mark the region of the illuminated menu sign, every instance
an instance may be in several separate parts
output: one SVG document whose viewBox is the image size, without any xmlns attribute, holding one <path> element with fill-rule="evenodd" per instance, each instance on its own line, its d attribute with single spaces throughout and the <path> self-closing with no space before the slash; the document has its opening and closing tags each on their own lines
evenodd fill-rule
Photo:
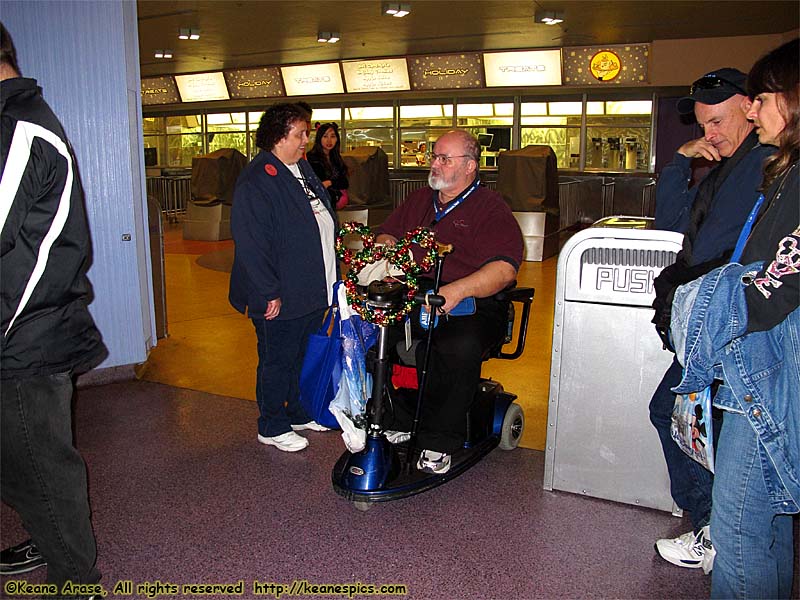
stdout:
<svg viewBox="0 0 800 600">
<path fill-rule="evenodd" d="M 141 95 L 142 105 L 175 104 L 180 103 L 180 98 L 174 80 L 169 76 L 163 76 L 159 77 L 145 78 L 141 80 Z"/>
<path fill-rule="evenodd" d="M 228 100 L 229 96 L 224 77 L 222 72 L 211 72 L 186 75 L 176 75 L 175 78 L 181 98 L 183 102 L 211 101 L 216 100 Z"/>
<path fill-rule="evenodd" d="M 339 63 L 322 63 L 318 64 L 280 67 L 287 96 L 345 93 L 344 90 Z"/>
<path fill-rule="evenodd" d="M 342 63 L 346 85 L 348 92 L 368 92 L 405 91 L 410 89 L 406 58 L 390 58 L 388 59 L 348 61 Z"/>
<path fill-rule="evenodd" d="M 278 66 L 259 68 L 243 69 L 224 71 L 225 80 L 232 99 L 247 98 L 279 97 L 285 95 L 283 84 Z"/>
<path fill-rule="evenodd" d="M 515 86 L 513 87 L 534 86 L 561 85 L 561 50 L 545 50 L 514 52 L 483 53 L 486 87 Z"/>
<path fill-rule="evenodd" d="M 412 90 L 460 89 L 484 87 L 484 72 L 482 58 L 479 53 L 462 53 L 456 54 L 415 56 L 408 59 L 408 70 Z"/>
</svg>

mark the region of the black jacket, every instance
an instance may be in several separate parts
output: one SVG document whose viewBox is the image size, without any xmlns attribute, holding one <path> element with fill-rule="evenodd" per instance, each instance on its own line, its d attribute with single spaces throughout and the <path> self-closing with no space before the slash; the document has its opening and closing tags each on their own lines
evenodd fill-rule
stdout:
<svg viewBox="0 0 800 600">
<path fill-rule="evenodd" d="M 332 206 L 336 206 L 340 199 L 344 190 L 348 189 L 349 184 L 346 167 L 343 162 L 340 167 L 333 165 L 331 161 L 327 160 L 321 152 L 317 153 L 312 151 L 307 154 L 307 160 L 320 180 L 321 181 L 331 180 L 331 185 L 327 190 Z"/>
<path fill-rule="evenodd" d="M 787 172 L 776 180 L 765 193 L 765 201 L 739 262 L 745 264 L 761 260 L 765 261 L 764 267 L 755 278 L 754 283 L 745 289 L 748 309 L 748 332 L 767 330 L 781 322 L 800 305 L 800 165 L 796 161 Z"/>
<path fill-rule="evenodd" d="M 285 320 L 297 318 L 328 306 L 326 279 L 318 224 L 305 193 L 295 177 L 283 163 L 270 152 L 261 151 L 241 173 L 236 184 L 231 220 L 235 251 L 229 290 L 229 301 L 234 308 L 252 318 L 263 318 L 268 301 L 281 298 L 281 310 L 277 320 Z M 337 223 L 335 212 L 329 204 L 324 188 L 307 162 L 301 159 L 298 164 L 308 184 L 325 205 L 333 219 L 335 232 Z"/>
<path fill-rule="evenodd" d="M 13 78 L 0 82 L 0 218 L 3 222 L 0 237 L 0 315 L 2 330 L 2 345 L 0 349 L 0 377 L 7 379 L 89 369 L 99 364 L 107 352 L 87 307 L 91 292 L 86 273 L 89 264 L 90 241 L 81 188 L 73 152 L 59 122 L 43 98 L 35 80 L 23 78 Z"/>
</svg>

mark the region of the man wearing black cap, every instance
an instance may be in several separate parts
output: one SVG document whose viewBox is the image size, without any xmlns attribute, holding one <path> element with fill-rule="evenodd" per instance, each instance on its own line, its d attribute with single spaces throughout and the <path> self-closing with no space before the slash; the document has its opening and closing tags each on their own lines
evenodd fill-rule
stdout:
<svg viewBox="0 0 800 600">
<path fill-rule="evenodd" d="M 753 124 L 745 118 L 751 103 L 746 94 L 746 75 L 737 69 L 723 68 L 704 75 L 692 84 L 689 95 L 678 100 L 677 109 L 684 114 L 693 113 L 705 135 L 685 143 L 678 149 L 672 162 L 663 169 L 657 185 L 655 227 L 684 233 L 683 247 L 674 264 L 664 269 L 655 282 L 656 295 L 654 323 L 666 346 L 672 348 L 667 337 L 673 293 L 677 287 L 702 275 L 728 261 L 743 225 L 758 196 L 757 189 L 762 180 L 764 159 L 775 149 L 760 146 Z M 683 368 L 674 359 L 650 401 L 650 419 L 659 434 L 669 473 L 672 498 L 691 518 L 693 530 L 675 539 L 659 539 L 655 545 L 656 551 L 666 560 L 679 566 L 711 570 L 714 552 L 709 535 L 713 475 L 681 450 L 671 437 L 670 428 L 675 396 L 671 389 L 680 383 Z M 702 158 L 719 163 L 700 183 L 690 188 L 692 160 Z M 716 438 L 721 421 L 714 421 Z"/>
</svg>

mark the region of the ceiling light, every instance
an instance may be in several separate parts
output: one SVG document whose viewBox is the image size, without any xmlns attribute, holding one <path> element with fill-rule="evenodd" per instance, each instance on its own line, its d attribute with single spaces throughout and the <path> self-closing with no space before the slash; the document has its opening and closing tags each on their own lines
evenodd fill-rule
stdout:
<svg viewBox="0 0 800 600">
<path fill-rule="evenodd" d="M 317 41 L 321 43 L 337 43 L 340 39 L 340 32 L 331 32 L 319 31 Z"/>
<path fill-rule="evenodd" d="M 384 2 L 382 6 L 383 12 L 384 14 L 393 16 L 394 17 L 403 17 L 409 14 L 411 10 L 411 6 L 409 3 L 389 2 Z"/>
<path fill-rule="evenodd" d="M 173 55 L 171 50 L 156 50 L 154 54 L 154 57 L 160 59 L 170 59 L 174 56 Z"/>
<path fill-rule="evenodd" d="M 184 40 L 198 40 L 200 37 L 200 28 L 180 28 L 178 38 Z"/>
<path fill-rule="evenodd" d="M 534 18 L 537 23 L 542 23 L 548 25 L 555 25 L 564 22 L 564 11 L 557 11 L 553 10 L 547 11 L 541 10 L 543 11 L 536 11 Z"/>
</svg>

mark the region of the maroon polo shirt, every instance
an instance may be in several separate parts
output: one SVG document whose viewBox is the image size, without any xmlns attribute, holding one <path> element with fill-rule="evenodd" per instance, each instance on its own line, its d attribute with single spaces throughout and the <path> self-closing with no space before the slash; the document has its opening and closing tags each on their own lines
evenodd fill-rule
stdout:
<svg viewBox="0 0 800 600">
<path fill-rule="evenodd" d="M 403 204 L 395 210 L 377 230 L 377 234 L 386 233 L 400 239 L 408 232 L 419 226 L 429 227 L 435 232 L 437 242 L 453 245 L 454 251 L 445 259 L 442 278 L 444 282 L 452 282 L 472 274 L 486 264 L 498 260 L 505 261 L 518 270 L 523 257 L 524 243 L 519 226 L 510 209 L 500 194 L 480 185 L 463 202 L 448 213 L 438 222 L 432 225 L 435 215 L 433 190 L 427 186 L 411 193 Z M 419 258 L 418 247 L 414 245 L 415 257 Z M 448 209 L 445 204 L 440 210 Z"/>
</svg>

